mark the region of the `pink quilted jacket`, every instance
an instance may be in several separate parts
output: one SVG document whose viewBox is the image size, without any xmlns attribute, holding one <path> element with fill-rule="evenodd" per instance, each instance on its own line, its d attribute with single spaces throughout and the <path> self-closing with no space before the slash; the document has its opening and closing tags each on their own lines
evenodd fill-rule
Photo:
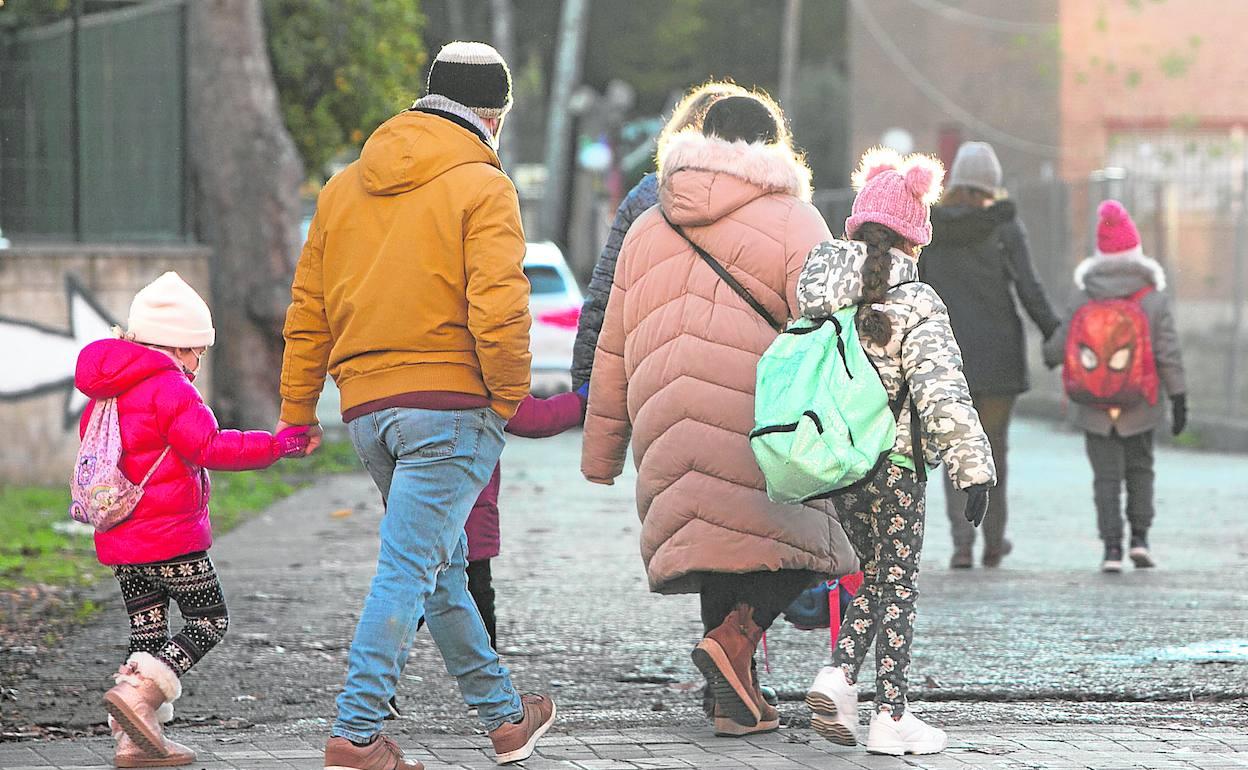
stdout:
<svg viewBox="0 0 1248 770">
<path fill-rule="evenodd" d="M 257 431 L 220 430 L 214 416 L 188 378 L 171 358 L 156 350 L 123 340 L 111 339 L 89 344 L 78 357 L 75 385 L 92 400 L 80 421 L 80 436 L 84 432 L 96 400 L 117 397 L 123 452 L 120 468 L 131 482 L 139 483 L 167 445 L 172 449 L 150 480 L 139 506 L 127 520 L 105 532 L 96 532 L 95 541 L 98 559 L 106 565 L 151 563 L 210 548 L 212 542 L 209 515 L 210 484 L 207 469 L 238 471 L 270 467 L 281 455 L 273 434 Z"/>
</svg>

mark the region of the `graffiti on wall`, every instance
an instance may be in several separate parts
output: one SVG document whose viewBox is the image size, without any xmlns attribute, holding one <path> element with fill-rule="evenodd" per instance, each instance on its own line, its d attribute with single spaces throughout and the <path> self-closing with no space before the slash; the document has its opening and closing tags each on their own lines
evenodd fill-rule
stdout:
<svg viewBox="0 0 1248 770">
<path fill-rule="evenodd" d="M 29 320 L 0 316 L 0 375 L 0 402 L 11 402 L 64 390 L 66 394 L 63 417 L 67 428 L 73 425 L 88 401 L 73 385 L 75 366 L 79 351 L 88 343 L 110 336 L 112 328 L 116 323 L 79 281 L 71 276 L 65 280 L 68 303 L 68 329 L 54 328 Z"/>
</svg>

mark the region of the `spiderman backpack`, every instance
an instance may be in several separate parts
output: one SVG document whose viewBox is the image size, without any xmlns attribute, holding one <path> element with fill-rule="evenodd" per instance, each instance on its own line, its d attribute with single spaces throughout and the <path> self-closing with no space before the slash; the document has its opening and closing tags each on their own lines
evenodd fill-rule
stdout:
<svg viewBox="0 0 1248 770">
<path fill-rule="evenodd" d="M 1094 299 L 1078 308 L 1071 320 L 1066 342 L 1062 382 L 1066 393 L 1073 402 L 1105 409 L 1124 409 L 1143 403 L 1154 405 L 1158 402 L 1159 379 L 1152 347 L 1149 321 L 1140 302 L 1154 289 L 1150 285 L 1127 297 Z"/>
</svg>

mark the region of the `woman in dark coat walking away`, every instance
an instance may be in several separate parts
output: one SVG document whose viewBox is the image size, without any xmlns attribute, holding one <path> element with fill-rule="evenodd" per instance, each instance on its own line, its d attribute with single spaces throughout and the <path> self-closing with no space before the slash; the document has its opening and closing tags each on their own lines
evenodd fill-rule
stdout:
<svg viewBox="0 0 1248 770">
<path fill-rule="evenodd" d="M 1012 410 L 1017 396 L 1029 389 L 1022 322 L 1015 306 L 1014 293 L 1046 341 L 1061 324 L 1036 278 L 1029 253 L 1026 235 L 1013 203 L 1001 197 L 1002 170 L 991 144 L 969 141 L 960 147 L 951 169 L 948 188 L 940 204 L 932 210 L 933 239 L 920 260 L 920 279 L 934 287 L 947 305 L 953 329 L 965 359 L 963 368 L 974 402 L 992 446 L 998 481 L 984 525 L 983 566 L 996 568 L 1013 547 L 1005 535 L 1007 519 L 1007 469 L 1008 433 Z M 955 547 L 951 568 L 972 568 L 975 531 L 963 516 L 965 497 L 946 482 L 947 511 Z"/>
</svg>

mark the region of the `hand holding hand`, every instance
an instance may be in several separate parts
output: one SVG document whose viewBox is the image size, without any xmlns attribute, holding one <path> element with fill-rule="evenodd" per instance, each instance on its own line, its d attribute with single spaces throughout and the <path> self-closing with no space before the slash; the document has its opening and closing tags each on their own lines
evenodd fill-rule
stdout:
<svg viewBox="0 0 1248 770">
<path fill-rule="evenodd" d="M 304 457 L 309 456 L 317 450 L 323 441 L 323 430 L 320 425 L 300 426 L 293 426 L 280 420 L 274 430 L 282 453 L 281 457 Z"/>
<path fill-rule="evenodd" d="M 1185 394 L 1177 394 L 1171 396 L 1172 414 L 1172 435 L 1176 436 L 1182 433 L 1186 428 L 1188 414 Z"/>
<path fill-rule="evenodd" d="M 985 518 L 989 503 L 989 484 L 979 484 L 966 489 L 967 499 L 965 510 L 965 519 L 975 527 L 979 527 Z"/>
</svg>

